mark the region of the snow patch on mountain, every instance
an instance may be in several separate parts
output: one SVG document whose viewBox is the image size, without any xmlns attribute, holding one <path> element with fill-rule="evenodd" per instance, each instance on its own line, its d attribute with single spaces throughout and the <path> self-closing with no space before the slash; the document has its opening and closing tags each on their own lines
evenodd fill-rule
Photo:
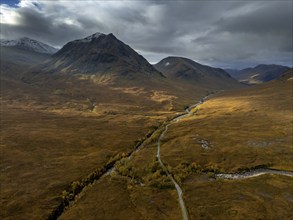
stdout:
<svg viewBox="0 0 293 220">
<path fill-rule="evenodd" d="M 40 53 L 51 54 L 52 54 L 58 51 L 57 49 L 41 42 L 25 37 L 18 40 L 9 40 L 1 39 L 0 42 L 0 46 L 11 47 L 18 47 L 23 49 L 32 51 Z"/>
<path fill-rule="evenodd" d="M 90 42 L 94 39 L 96 39 L 100 37 L 101 36 L 105 36 L 105 34 L 98 32 L 94 34 L 82 39 L 79 39 L 72 42 L 81 43 L 79 42 L 83 43 L 87 43 Z"/>
<path fill-rule="evenodd" d="M 17 42 L 16 40 L 7 40 L 1 39 L 0 44 L 2 46 L 16 46 Z"/>
</svg>

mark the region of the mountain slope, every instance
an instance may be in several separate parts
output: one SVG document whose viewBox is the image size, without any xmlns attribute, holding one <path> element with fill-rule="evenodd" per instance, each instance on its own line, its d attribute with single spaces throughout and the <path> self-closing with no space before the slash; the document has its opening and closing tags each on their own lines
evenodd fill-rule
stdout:
<svg viewBox="0 0 293 220">
<path fill-rule="evenodd" d="M 29 68 L 35 65 L 42 63 L 46 60 L 50 58 L 51 54 L 50 53 L 56 50 L 56 49 L 49 46 L 40 42 L 35 41 L 30 39 L 26 39 L 22 38 L 23 39 L 18 41 L 14 40 L 1 40 L 0 47 L 0 51 L 1 75 L 3 76 L 15 78 L 21 73 L 25 71 Z"/>
<path fill-rule="evenodd" d="M 56 53 L 58 50 L 55 48 L 46 44 L 30 38 L 25 37 L 18 40 L 7 40 L 1 39 L 0 44 L 1 47 L 11 47 L 25 50 L 29 51 L 38 52 L 36 53 L 52 54 Z"/>
<path fill-rule="evenodd" d="M 238 80 L 249 84 L 257 84 L 270 81 L 279 77 L 287 70 L 290 68 L 286 66 L 276 65 L 269 65 L 261 64 L 251 68 L 249 68 L 243 69 L 239 71 L 232 71 L 228 70 L 233 77 Z"/>
<path fill-rule="evenodd" d="M 98 76 L 117 77 L 121 77 L 129 79 L 134 79 L 154 77 L 163 78 L 163 75 L 155 69 L 148 63 L 149 62 L 130 47 L 119 40 L 112 34 L 107 34 L 97 33 L 83 39 L 72 41 L 66 44 L 63 48 L 53 55 L 52 59 L 42 67 L 43 71 L 56 73 L 57 72 L 61 73 L 80 74 L 89 74 Z"/>
<path fill-rule="evenodd" d="M 222 69 L 218 68 L 215 68 L 197 63 L 192 60 L 186 58 L 180 57 L 167 57 L 158 63 L 153 66 L 160 71 L 168 78 L 174 81 L 180 81 L 186 83 L 188 83 L 202 87 L 215 88 L 227 88 L 240 86 L 240 84 L 235 80 L 226 72 Z"/>
<path fill-rule="evenodd" d="M 287 80 L 288 81 L 293 80 L 293 68 L 291 68 L 289 69 L 282 74 L 278 79 L 279 80 Z"/>
<path fill-rule="evenodd" d="M 19 65 L 30 66 L 42 63 L 43 62 L 47 59 L 51 57 L 50 56 L 49 54 L 40 53 L 32 51 L 30 51 L 14 47 L 0 47 L 1 49 L 1 62 L 8 62 L 12 64 L 13 65 Z"/>
</svg>

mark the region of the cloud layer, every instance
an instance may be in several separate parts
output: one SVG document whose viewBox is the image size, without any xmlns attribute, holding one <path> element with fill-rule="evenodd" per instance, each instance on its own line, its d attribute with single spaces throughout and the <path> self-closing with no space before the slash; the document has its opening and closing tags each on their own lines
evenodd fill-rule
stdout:
<svg viewBox="0 0 293 220">
<path fill-rule="evenodd" d="M 199 62 L 215 66 L 224 67 L 241 68 L 262 63 L 274 63 L 292 66 L 293 45 L 292 40 L 292 1 L 176 1 L 59 1 L 21 0 L 17 8 L 1 4 L 1 38 L 18 38 L 26 36 L 59 47 L 72 40 L 84 37 L 96 32 L 112 33 L 147 58 L 150 62 L 154 63 L 167 56 L 184 56 Z"/>
</svg>

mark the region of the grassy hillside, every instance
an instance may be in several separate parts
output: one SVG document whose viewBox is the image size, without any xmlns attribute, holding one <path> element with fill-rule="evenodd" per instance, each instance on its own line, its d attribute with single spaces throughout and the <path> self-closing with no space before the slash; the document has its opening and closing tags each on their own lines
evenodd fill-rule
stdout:
<svg viewBox="0 0 293 220">
<path fill-rule="evenodd" d="M 238 170 L 263 164 L 273 168 L 291 170 L 293 166 L 292 138 L 292 80 L 288 77 L 263 85 L 237 91 L 220 93 L 209 100 L 198 108 L 193 117 L 188 118 L 175 126 L 171 126 L 168 135 L 162 148 L 162 154 L 165 160 L 173 166 L 177 166 L 181 162 L 191 162 L 195 161 L 203 166 L 216 166 L 220 169 L 231 172 L 234 172 Z M 202 147 L 204 141 L 208 142 L 207 147 Z"/>
<path fill-rule="evenodd" d="M 292 211 L 291 206 L 292 200 L 291 177 L 286 177 L 274 175 L 267 175 L 241 180 L 217 180 L 213 178 L 215 172 L 239 172 L 253 167 L 261 166 L 292 171 L 292 98 L 292 82 L 291 73 L 287 73 L 279 80 L 258 86 L 231 92 L 222 92 L 212 97 L 194 111 L 194 115 L 171 125 L 163 140 L 161 151 L 161 158 L 183 189 L 184 197 L 188 210 L 191 219 L 290 219 Z M 181 215 L 174 187 L 156 160 L 157 147 L 156 142 L 162 129 L 159 129 L 150 139 L 144 148 L 134 154 L 131 159 L 122 161 L 115 166 L 117 172 L 91 185 L 61 217 L 61 219 L 73 219 L 76 215 L 83 219 L 94 219 L 96 215 L 106 219 L 116 218 L 151 219 L 156 215 L 156 219 L 180 219 Z M 119 202 L 119 207 L 114 206 L 112 201 Z M 113 211 L 107 212 L 108 208 Z"/>
<path fill-rule="evenodd" d="M 176 194 L 175 190 L 163 190 L 150 188 L 136 184 L 127 177 L 116 176 L 114 177 L 108 177 L 104 178 L 88 188 L 84 192 L 80 197 L 80 199 L 67 210 L 60 218 L 61 219 L 95 219 L 99 218 L 102 219 L 174 219 L 180 219 L 181 215 L 180 211 L 177 207 Z"/>
<path fill-rule="evenodd" d="M 223 220 L 230 219 L 292 219 L 292 189 L 291 191 L 292 182 L 291 178 L 280 176 L 273 176 L 267 175 L 245 180 L 223 181 L 218 180 L 214 181 L 207 181 L 206 177 L 191 175 L 186 181 L 184 185 L 186 203 L 192 220 L 199 219 L 219 219 Z"/>
<path fill-rule="evenodd" d="M 6 117 L 1 119 L 1 125 L 2 129 L 1 134 L 2 141 L 1 142 L 1 216 L 6 219 L 38 219 L 47 217 L 54 207 L 59 204 L 59 197 L 64 189 L 66 189 L 71 182 L 85 177 L 94 170 L 103 166 L 115 157 L 119 157 L 122 153 L 126 153 L 132 151 L 137 142 L 164 119 L 164 116 L 156 116 L 155 114 L 151 116 L 114 114 L 107 112 L 100 115 L 93 115 L 56 112 L 50 112 L 22 107 L 17 107 L 5 104 L 2 108 L 2 114 Z"/>
<path fill-rule="evenodd" d="M 116 85 L 102 83 L 89 78 L 83 78 L 79 76 L 42 75 L 30 78 L 22 77 L 20 81 L 9 76 L 1 76 L 1 211 L 1 218 L 8 219 L 42 219 L 47 217 L 60 203 L 62 192 L 67 189 L 72 182 L 81 180 L 91 173 L 124 154 L 133 151 L 138 142 L 168 118 L 174 115 L 178 111 L 182 112 L 185 106 L 198 98 L 208 91 L 201 89 L 194 89 L 192 94 L 188 91 L 190 87 L 182 88 L 179 84 L 176 91 L 171 91 L 170 86 L 166 83 L 159 87 Z"/>
</svg>

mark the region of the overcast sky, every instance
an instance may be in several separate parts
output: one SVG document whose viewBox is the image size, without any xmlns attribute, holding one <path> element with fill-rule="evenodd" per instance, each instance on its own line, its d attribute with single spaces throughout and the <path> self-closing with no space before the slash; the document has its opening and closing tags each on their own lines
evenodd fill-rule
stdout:
<svg viewBox="0 0 293 220">
<path fill-rule="evenodd" d="M 226 1 L 164 1 L 160 0 L 154 1 L 126 1 L 62 0 L 58 1 L 46 0 L 1 0 L 1 38 L 8 39 L 14 39 L 22 37 L 29 37 L 47 43 L 56 47 L 61 47 L 69 41 L 85 37 L 96 32 L 111 33 L 140 53 L 151 63 L 155 63 L 167 56 L 184 56 L 204 64 L 226 68 L 242 68 L 262 63 L 268 64 L 272 63 L 292 66 L 293 51 L 292 34 L 292 0 L 287 0 L 246 1 L 242 0 Z"/>
</svg>

